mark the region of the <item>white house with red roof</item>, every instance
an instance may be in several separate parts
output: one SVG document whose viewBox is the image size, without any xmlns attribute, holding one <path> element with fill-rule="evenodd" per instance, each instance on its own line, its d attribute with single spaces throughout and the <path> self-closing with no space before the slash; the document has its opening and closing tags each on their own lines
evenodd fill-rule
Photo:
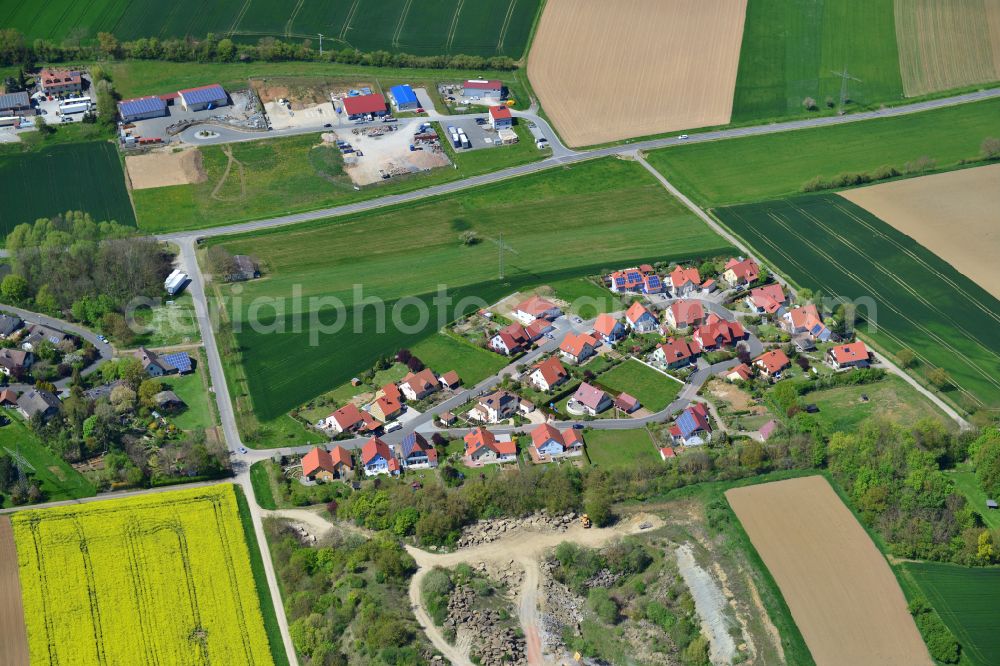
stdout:
<svg viewBox="0 0 1000 666">
<path fill-rule="evenodd" d="M 512 323 L 497 332 L 491 340 L 489 344 L 490 348 L 499 353 L 506 355 L 512 355 L 517 354 L 525 350 L 530 346 L 531 342 L 530 336 L 524 327 L 517 323 Z"/>
<path fill-rule="evenodd" d="M 474 429 L 464 436 L 465 448 L 464 458 L 466 462 L 475 465 L 479 465 L 509 462 L 516 460 L 516 445 L 508 435 L 501 435 L 497 436 L 482 426 Z"/>
<path fill-rule="evenodd" d="M 560 353 L 562 358 L 569 362 L 577 364 L 581 363 L 595 354 L 597 348 L 600 343 L 588 333 L 569 333 L 564 338 L 560 346 Z"/>
<path fill-rule="evenodd" d="M 753 369 L 748 365 L 744 363 L 741 363 L 734 367 L 726 373 L 726 379 L 731 382 L 746 381 L 753 377 Z"/>
<path fill-rule="evenodd" d="M 756 367 L 760 369 L 763 375 L 771 379 L 780 379 L 782 372 L 786 369 L 791 367 L 791 363 L 784 351 L 780 349 L 773 349 L 757 357 L 753 362 Z"/>
<path fill-rule="evenodd" d="M 402 380 L 399 385 L 400 390 L 408 400 L 420 400 L 434 393 L 440 389 L 440 384 L 438 378 L 430 368 L 426 368 L 416 373 L 408 373 Z"/>
<path fill-rule="evenodd" d="M 680 338 L 669 338 L 666 342 L 657 345 L 650 357 L 653 362 L 669 369 L 675 369 L 691 365 L 696 361 L 700 348 Z"/>
<path fill-rule="evenodd" d="M 688 446 L 694 446 L 703 444 L 710 439 L 712 431 L 708 410 L 704 403 L 694 403 L 683 410 L 669 430 L 674 442 Z"/>
<path fill-rule="evenodd" d="M 784 314 L 784 309 L 787 304 L 787 298 L 781 285 L 777 283 L 773 283 L 756 288 L 749 293 L 745 299 L 746 303 L 753 313 L 780 316 Z"/>
<path fill-rule="evenodd" d="M 489 113 L 490 125 L 494 130 L 507 129 L 511 129 L 513 122 L 513 118 L 510 109 L 505 106 L 498 105 L 489 107 Z"/>
<path fill-rule="evenodd" d="M 758 264 L 750 258 L 744 259 L 731 258 L 727 261 L 722 277 L 728 284 L 735 287 L 748 285 L 758 279 L 760 272 Z"/>
<path fill-rule="evenodd" d="M 560 307 L 554 303 L 546 299 L 536 295 L 532 296 L 516 305 L 512 312 L 513 316 L 526 326 L 538 319 L 546 319 L 551 320 L 559 317 L 562 313 Z"/>
<path fill-rule="evenodd" d="M 703 350 L 714 350 L 733 345 L 737 342 L 746 338 L 747 334 L 739 322 L 726 320 L 713 313 L 708 316 L 703 325 L 697 328 L 692 338 Z"/>
<path fill-rule="evenodd" d="M 386 443 L 378 437 L 371 437 L 363 446 L 361 450 L 361 463 L 366 476 L 374 476 L 382 474 L 397 475 L 402 467 Z"/>
<path fill-rule="evenodd" d="M 438 455 L 436 449 L 425 440 L 423 436 L 417 433 L 408 433 L 395 448 L 398 460 L 403 468 L 412 469 L 433 468 L 438 466 Z"/>
<path fill-rule="evenodd" d="M 679 300 L 671 303 L 665 311 L 665 318 L 666 324 L 675 329 L 685 329 L 694 326 L 699 326 L 704 322 L 705 312 L 703 305 L 700 301 L 692 300 Z"/>
<path fill-rule="evenodd" d="M 862 368 L 866 368 L 870 366 L 871 360 L 871 353 L 862 341 L 838 345 L 830 348 L 827 352 L 827 361 L 834 369 Z"/>
<path fill-rule="evenodd" d="M 569 376 L 568 372 L 559 360 L 555 357 L 550 357 L 533 366 L 528 378 L 529 382 L 540 391 L 548 391 L 561 384 L 567 380 Z"/>
<path fill-rule="evenodd" d="M 355 431 L 362 428 L 365 423 L 363 416 L 363 412 L 353 403 L 350 403 L 338 409 L 328 416 L 323 422 L 323 427 L 338 433 Z"/>
<path fill-rule="evenodd" d="M 612 406 L 612 399 L 603 391 L 586 382 L 582 382 L 570 400 L 568 406 L 572 410 L 573 408 L 586 414 L 594 416 L 606 410 Z"/>
<path fill-rule="evenodd" d="M 615 293 L 637 293 L 641 291 L 645 283 L 643 271 L 636 267 L 631 267 L 613 273 L 608 276 L 611 291 Z"/>
<path fill-rule="evenodd" d="M 677 265 L 669 275 L 669 279 L 673 296 L 678 298 L 687 296 L 697 291 L 700 287 L 702 283 L 698 269 L 693 267 L 685 267 Z"/>
<path fill-rule="evenodd" d="M 638 333 L 647 333 L 656 331 L 659 326 L 659 322 L 655 314 L 639 301 L 635 301 L 627 310 L 625 316 L 626 323 L 628 327 Z"/>
<path fill-rule="evenodd" d="M 619 320 L 612 315 L 607 313 L 602 313 L 596 319 L 594 325 L 594 331 L 602 341 L 610 344 L 614 344 L 625 336 L 625 327 Z"/>
<path fill-rule="evenodd" d="M 824 325 L 816 304 L 808 304 L 800 307 L 793 308 L 782 315 L 781 326 L 792 335 L 809 335 L 812 339 L 824 342 L 831 340 L 834 334 Z"/>
<path fill-rule="evenodd" d="M 550 424 L 542 424 L 531 431 L 531 446 L 529 452 L 534 462 L 539 463 L 550 462 L 556 458 L 582 454 L 584 443 L 583 437 L 579 430 L 570 428 L 561 432 Z"/>
</svg>

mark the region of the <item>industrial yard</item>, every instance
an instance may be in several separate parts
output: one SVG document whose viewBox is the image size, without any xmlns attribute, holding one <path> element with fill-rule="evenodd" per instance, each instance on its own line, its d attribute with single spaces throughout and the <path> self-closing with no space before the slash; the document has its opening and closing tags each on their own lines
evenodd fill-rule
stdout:
<svg viewBox="0 0 1000 666">
<path fill-rule="evenodd" d="M 441 147 L 435 130 L 427 123 L 409 123 L 402 125 L 390 125 L 347 129 L 324 133 L 321 138 L 328 143 L 336 143 L 344 156 L 344 169 L 354 183 L 359 186 L 367 185 L 394 177 L 406 175 L 449 165 L 451 161 Z"/>
</svg>

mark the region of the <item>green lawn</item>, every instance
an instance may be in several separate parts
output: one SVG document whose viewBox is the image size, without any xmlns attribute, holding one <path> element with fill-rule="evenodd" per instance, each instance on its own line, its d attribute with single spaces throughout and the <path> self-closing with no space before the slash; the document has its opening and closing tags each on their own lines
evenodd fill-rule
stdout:
<svg viewBox="0 0 1000 666">
<path fill-rule="evenodd" d="M 207 390 L 206 383 L 207 364 L 202 363 L 199 358 L 196 371 L 186 375 L 175 375 L 164 378 L 164 383 L 180 397 L 187 405 L 185 409 L 171 419 L 178 427 L 184 430 L 191 430 L 201 428 L 206 429 L 215 426 L 217 421 L 211 402 L 213 395 Z"/>
<path fill-rule="evenodd" d="M 663 464 L 661 458 L 646 429 L 630 429 L 628 430 L 588 430 L 584 433 L 587 455 L 593 465 L 608 468 Z"/>
<path fill-rule="evenodd" d="M 599 376 L 597 382 L 615 394 L 622 392 L 628 393 L 639 400 L 644 408 L 656 412 L 667 406 L 680 392 L 682 385 L 634 359 L 628 359 Z"/>
<path fill-rule="evenodd" d="M 844 431 L 853 432 L 862 422 L 875 417 L 882 418 L 898 423 L 912 423 L 926 416 L 936 416 L 949 425 L 953 423 L 930 401 L 902 379 L 895 376 L 888 376 L 883 380 L 873 384 L 840 387 L 812 392 L 803 397 L 803 401 L 816 404 L 821 410 L 815 416 L 828 432 Z M 862 394 L 869 396 L 868 403 L 860 400 Z"/>
<path fill-rule="evenodd" d="M 556 297 L 571 303 L 570 311 L 584 319 L 591 319 L 602 313 L 623 310 L 624 306 L 619 298 L 608 289 L 597 285 L 587 277 L 575 277 L 553 282 L 548 285 L 552 288 Z M 621 267 L 613 267 L 608 270 L 613 270 Z"/>
<path fill-rule="evenodd" d="M 826 101 L 828 97 L 839 103 L 842 79 L 834 74 L 846 69 L 855 80 L 849 80 L 848 97 L 857 105 L 864 106 L 883 101 L 891 102 L 903 96 L 896 42 L 893 0 L 822 0 L 807 2 L 789 2 L 785 0 L 750 0 L 747 8 L 732 115 L 733 122 L 796 115 L 805 111 L 802 101 L 811 96 L 822 109 L 828 109 Z"/>
<path fill-rule="evenodd" d="M 259 418 L 266 421 L 340 384 L 372 364 L 380 356 L 404 346 L 411 348 L 456 318 L 457 310 L 473 311 L 513 292 L 599 271 L 601 266 L 718 255 L 727 251 L 725 242 L 669 195 L 642 167 L 628 161 L 605 159 L 489 185 L 470 191 L 358 215 L 208 241 L 225 245 L 231 252 L 258 256 L 266 268 L 265 278 L 241 286 L 239 313 L 242 329 L 227 362 L 244 364 L 247 389 Z M 416 304 L 431 305 L 440 285 L 446 285 L 451 301 L 422 314 Z M 504 281 L 498 280 L 497 243 L 501 231 L 506 249 Z M 374 297 L 385 302 L 383 322 L 377 306 L 345 307 L 358 302 L 357 287 L 363 300 Z M 458 236 L 469 229 L 478 232 L 483 242 L 467 247 Z M 232 286 L 222 286 L 222 293 L 232 314 Z M 275 299 L 258 311 L 255 299 Z M 341 311 L 331 299 L 339 299 L 345 306 Z"/>
<path fill-rule="evenodd" d="M 913 580 L 961 644 L 963 656 L 975 664 L 987 666 L 997 663 L 996 657 L 1000 654 L 1000 632 L 996 629 L 1000 621 L 1000 607 L 996 604 L 1000 596 L 1000 568 L 970 568 L 949 564 L 925 562 L 905 562 L 901 566 L 905 574 Z"/>
<path fill-rule="evenodd" d="M 1000 136 L 997 118 L 1000 113 L 1000 100 L 991 100 L 891 118 L 876 119 L 822 128 L 807 129 L 769 135 L 732 139 L 662 149 L 649 153 L 648 160 L 686 194 L 707 207 L 755 201 L 798 193 L 806 182 L 816 176 L 830 178 L 846 172 L 866 172 L 887 164 L 901 170 L 905 163 L 927 155 L 936 160 L 938 168 L 954 167 L 960 160 L 978 157 L 983 138 Z"/>
<path fill-rule="evenodd" d="M 926 377 L 931 368 L 945 368 L 954 388 L 946 392 L 963 408 L 969 410 L 1000 406 L 1000 340 L 993 334 L 1000 319 L 1000 302 L 944 261 L 873 215 L 835 194 L 796 197 L 777 201 L 717 209 L 718 218 L 757 251 L 760 256 L 799 286 L 820 290 L 824 296 L 842 297 L 858 303 L 859 331 L 893 355 L 902 348 L 912 348 L 918 356 L 917 374 Z"/>
<path fill-rule="evenodd" d="M 955 485 L 956 489 L 964 495 L 973 509 L 981 514 L 988 527 L 994 530 L 1000 530 L 1000 510 L 990 510 L 986 508 L 987 497 L 980 486 L 974 470 L 970 464 L 964 463 L 959 465 L 954 469 L 947 472 Z"/>
<path fill-rule="evenodd" d="M 96 495 L 96 488 L 91 482 L 44 446 L 29 429 L 14 410 L 6 409 L 3 414 L 12 420 L 7 425 L 0 427 L 0 451 L 15 458 L 19 455 L 25 472 L 33 475 L 40 483 L 46 501 L 54 501 L 90 497 Z M 3 496 L 2 506 L 6 508 L 12 506 L 9 496 Z"/>
<path fill-rule="evenodd" d="M 274 497 L 274 493 L 271 483 L 268 470 L 269 461 L 261 460 L 252 464 L 250 468 L 250 478 L 255 500 L 262 509 L 269 510 L 275 510 L 277 507 Z"/>
<path fill-rule="evenodd" d="M 145 329 L 131 342 L 131 346 L 161 347 L 200 342 L 200 332 L 196 318 L 192 297 L 188 293 L 184 293 L 168 305 L 166 303 L 149 308 L 141 308 L 134 312 L 135 321 Z"/>
<path fill-rule="evenodd" d="M 422 340 L 411 348 L 411 352 L 439 374 L 453 370 L 457 371 L 465 387 L 471 387 L 486 378 L 495 374 L 509 363 L 509 359 L 493 352 L 474 346 L 447 333 L 438 333 Z"/>
</svg>

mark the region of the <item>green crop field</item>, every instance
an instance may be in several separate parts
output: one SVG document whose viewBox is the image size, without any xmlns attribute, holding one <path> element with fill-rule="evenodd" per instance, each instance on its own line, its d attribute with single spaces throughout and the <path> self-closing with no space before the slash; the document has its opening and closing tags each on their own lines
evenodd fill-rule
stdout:
<svg viewBox="0 0 1000 666">
<path fill-rule="evenodd" d="M 807 2 L 790 2 L 786 0 L 752 0 L 748 3 L 735 92 L 732 120 L 736 122 L 804 113 L 803 100 L 811 96 L 821 108 L 826 108 L 827 97 L 839 103 L 842 79 L 835 74 L 846 69 L 853 78 L 848 80 L 848 99 L 862 105 L 899 99 L 903 93 L 896 41 L 893 0 L 822 0 Z"/>
<path fill-rule="evenodd" d="M 939 366 L 946 370 L 957 390 L 952 391 L 965 407 L 1000 406 L 1000 341 L 994 334 L 1000 321 L 1000 302 L 935 255 L 868 212 L 836 195 L 816 195 L 717 209 L 716 214 L 723 223 L 750 244 L 772 265 L 801 286 L 821 290 L 824 296 L 839 296 L 858 303 L 858 315 L 866 319 L 858 328 L 892 354 L 905 346 L 917 352 L 919 373 Z"/>
<path fill-rule="evenodd" d="M 220 0 L 210 3 L 187 0 L 165 3 L 148 0 L 95 0 L 91 2 L 52 0 L 42 3 L 26 3 L 15 0 L 0 0 L 0 25 L 19 29 L 30 40 L 37 38 L 62 41 L 94 39 L 98 32 L 111 32 L 124 41 L 145 37 L 203 37 L 209 33 L 249 42 L 268 36 L 295 40 L 310 39 L 318 46 L 318 33 L 324 34 L 324 49 L 356 48 L 365 51 L 383 50 L 421 55 L 460 54 L 488 56 L 505 55 L 520 59 L 525 49 L 541 0 L 498 0 L 494 2 L 466 2 L 462 0 L 345 0 L 306 3 L 301 0 Z"/>
<path fill-rule="evenodd" d="M 628 393 L 639 400 L 643 407 L 655 412 L 664 408 L 676 397 L 683 385 L 632 358 L 600 375 L 598 379 L 600 385 L 616 394 L 622 392 Z"/>
<path fill-rule="evenodd" d="M 914 581 L 962 646 L 962 655 L 975 664 L 986 666 L 997 663 L 996 658 L 1000 653 L 1000 632 L 996 629 L 1000 621 L 1000 606 L 996 603 L 1000 596 L 1000 568 L 969 568 L 948 564 L 925 562 L 906 562 L 901 565 L 906 575 Z"/>
<path fill-rule="evenodd" d="M 0 209 L 0 236 L 4 236 L 16 225 L 71 210 L 82 210 L 90 213 L 96 221 L 114 220 L 122 224 L 135 225 L 135 219 L 126 189 L 122 168 L 115 148 L 110 142 L 88 142 L 48 146 L 33 152 L 0 154 L 0 198 L 4 202 Z"/>
<path fill-rule="evenodd" d="M 984 137 L 1000 137 L 1000 100 L 990 100 L 897 117 L 864 121 L 829 127 L 734 139 L 663 149 L 649 153 L 649 161 L 680 189 L 703 205 L 714 206 L 748 202 L 799 193 L 804 183 L 816 176 L 830 178 L 842 173 L 871 171 L 885 164 L 901 169 L 905 163 L 926 155 L 936 160 L 938 169 L 955 166 L 960 160 L 978 157 Z"/>
<path fill-rule="evenodd" d="M 230 312 L 261 322 L 263 331 L 235 321 L 236 336 L 256 414 L 268 421 L 345 381 L 383 355 L 404 346 L 412 347 L 453 318 L 460 298 L 474 295 L 489 304 L 515 291 L 638 261 L 714 255 L 728 251 L 725 242 L 671 197 L 644 169 L 633 163 L 608 158 L 542 174 L 531 175 L 443 197 L 369 213 L 211 241 L 262 259 L 266 279 L 243 284 L 236 304 L 230 288 L 222 288 Z M 387 302 L 386 326 L 378 327 L 376 306 L 340 311 L 332 303 L 309 303 L 311 297 L 335 297 L 346 305 L 358 302 L 355 285 L 364 297 L 376 297 Z M 416 296 L 423 303 L 429 302 L 441 284 L 455 300 L 451 308 L 433 309 L 428 321 L 417 322 L 417 310 L 399 299 Z M 478 232 L 481 243 L 464 246 L 459 237 L 464 231 Z M 498 280 L 500 232 L 505 246 L 504 279 Z M 295 331 L 299 312 L 306 314 Z M 237 385 L 235 395 L 245 392 Z"/>
<path fill-rule="evenodd" d="M 32 663 L 100 664 L 113 663 L 274 663 L 251 566 L 251 559 L 232 484 L 16 513 L 12 520 L 17 547 L 19 570 Z"/>
</svg>

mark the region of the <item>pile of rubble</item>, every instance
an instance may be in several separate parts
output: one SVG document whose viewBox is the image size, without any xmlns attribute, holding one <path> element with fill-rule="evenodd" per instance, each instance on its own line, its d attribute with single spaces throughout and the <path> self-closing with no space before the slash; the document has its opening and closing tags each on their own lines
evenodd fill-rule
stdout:
<svg viewBox="0 0 1000 666">
<path fill-rule="evenodd" d="M 579 636 L 581 632 L 580 625 L 583 619 L 583 601 L 567 587 L 553 577 L 552 571 L 558 564 L 553 560 L 543 560 L 541 564 L 541 596 L 545 599 L 544 610 L 541 616 L 542 625 L 551 643 L 559 644 L 549 646 L 557 649 L 562 646 L 560 638 L 563 633 L 563 627 L 570 627 L 575 635 Z"/>
<path fill-rule="evenodd" d="M 491 543 L 511 532 L 521 529 L 565 531 L 578 519 L 578 515 L 574 512 L 558 515 L 550 515 L 545 509 L 523 518 L 508 518 L 480 521 L 464 529 L 456 544 L 459 548 Z"/>
<path fill-rule="evenodd" d="M 615 573 L 606 568 L 599 571 L 593 576 L 585 582 L 585 586 L 589 589 L 598 588 L 610 588 L 615 586 L 625 575 L 620 572 Z"/>
<path fill-rule="evenodd" d="M 445 628 L 463 629 L 474 634 L 473 651 L 479 658 L 477 662 L 483 666 L 497 666 L 515 664 L 527 664 L 525 640 L 519 637 L 513 628 L 501 626 L 501 619 L 499 611 L 492 609 L 479 610 L 473 608 L 477 595 L 470 586 L 458 586 L 451 594 L 448 605 L 448 615 L 444 623 Z"/>
<path fill-rule="evenodd" d="M 516 596 L 517 591 L 520 587 L 524 578 L 524 569 L 512 559 L 502 563 L 493 563 L 489 566 L 483 562 L 475 566 L 476 569 L 492 579 L 499 582 L 501 587 L 508 591 L 508 595 L 512 598 Z"/>
</svg>

